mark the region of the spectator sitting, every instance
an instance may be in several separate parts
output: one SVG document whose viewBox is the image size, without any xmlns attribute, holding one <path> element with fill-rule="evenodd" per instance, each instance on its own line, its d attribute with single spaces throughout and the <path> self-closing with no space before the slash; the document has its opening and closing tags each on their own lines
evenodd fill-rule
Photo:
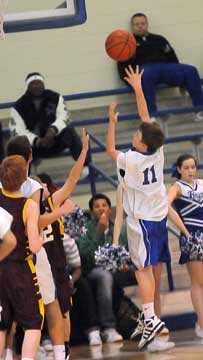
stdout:
<svg viewBox="0 0 203 360">
<path fill-rule="evenodd" d="M 73 297 L 73 307 L 70 314 L 71 316 L 71 344 L 84 342 L 87 336 L 89 340 L 89 345 L 93 346 L 103 344 L 100 337 L 95 300 L 92 288 L 90 283 L 86 277 L 81 276 L 81 261 L 77 245 L 74 239 L 65 233 L 64 236 L 64 247 L 66 254 L 67 264 L 68 264 L 67 268 L 68 272 L 72 277 L 73 285 L 75 289 Z"/>
<path fill-rule="evenodd" d="M 28 138 L 32 146 L 33 158 L 35 160 L 41 157 L 47 157 L 58 154 L 67 148 L 69 148 L 72 156 L 76 161 L 78 158 L 82 148 L 82 144 L 79 136 L 71 123 L 70 117 L 62 96 L 58 93 L 51 90 L 45 89 L 44 78 L 40 73 L 36 72 L 27 75 L 25 82 L 26 82 L 27 88 L 25 94 L 18 99 L 11 110 L 11 120 L 9 125 L 12 135 L 27 135 Z M 88 176 L 88 168 L 85 166 L 83 172 L 83 176 Z M 87 158 L 85 165 L 89 164 L 88 163 Z"/>
<path fill-rule="evenodd" d="M 144 69 L 144 75 L 142 78 L 142 87 L 147 103 L 150 115 L 152 116 L 157 110 L 155 98 L 155 88 L 157 84 L 164 83 L 168 84 L 170 86 L 177 86 L 186 88 L 190 95 L 194 106 L 203 106 L 203 95 L 200 78 L 197 70 L 194 66 L 186 64 L 180 64 L 175 52 L 167 40 L 162 35 L 153 34 L 148 32 L 148 20 L 146 15 L 142 13 L 136 13 L 131 18 L 132 31 L 137 42 L 137 47 L 135 55 L 128 61 L 124 62 L 118 62 L 118 69 L 121 80 L 125 80 L 125 69 L 130 63 L 134 70 L 136 65 L 139 65 L 140 70 Z M 195 117 L 195 121 L 199 121 L 203 120 L 203 112 L 198 112 Z"/>
<path fill-rule="evenodd" d="M 99 246 L 103 246 L 106 242 L 112 244 L 113 240 L 113 234 L 114 222 L 110 219 L 111 211 L 111 203 L 109 198 L 103 194 L 96 194 L 89 200 L 89 208 L 94 218 L 86 224 L 87 230 L 86 235 L 84 235 L 78 240 L 78 244 L 82 263 L 82 269 L 84 276 L 86 276 L 92 287 L 96 298 L 97 314 L 101 330 L 101 334 L 104 341 L 109 342 L 122 341 L 122 336 L 115 330 L 116 321 L 113 309 L 113 288 L 116 286 L 114 277 L 112 273 L 102 268 L 95 265 L 95 260 L 94 255 Z M 127 245 L 127 238 L 124 226 L 121 231 L 120 242 L 121 245 Z M 95 335 L 95 331 L 89 332 L 89 337 L 90 345 L 92 339 Z M 134 283 L 134 269 L 128 274 L 132 276 Z M 97 339 L 101 337 L 97 328 L 96 333 Z"/>
</svg>

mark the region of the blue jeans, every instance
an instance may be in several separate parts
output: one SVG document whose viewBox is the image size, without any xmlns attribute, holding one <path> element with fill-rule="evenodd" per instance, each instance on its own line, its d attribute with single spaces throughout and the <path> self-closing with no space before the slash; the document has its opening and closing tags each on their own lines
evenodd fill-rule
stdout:
<svg viewBox="0 0 203 360">
<path fill-rule="evenodd" d="M 94 290 L 95 296 L 96 294 L 97 311 L 101 328 L 105 329 L 108 328 L 115 328 L 116 320 L 113 311 L 113 277 L 111 273 L 99 267 L 91 270 L 87 277 L 91 284 Z"/>
<path fill-rule="evenodd" d="M 156 85 L 161 83 L 165 83 L 170 86 L 174 86 L 183 87 L 187 90 L 191 97 L 194 106 L 198 106 L 203 105 L 203 91 L 202 91 L 200 78 L 197 70 L 194 66 L 186 64 L 168 63 L 151 63 L 140 66 L 140 69 L 144 69 L 144 74 L 142 78 L 142 86 L 148 107 L 149 113 L 152 114 L 157 111 L 156 101 L 155 96 Z"/>
</svg>

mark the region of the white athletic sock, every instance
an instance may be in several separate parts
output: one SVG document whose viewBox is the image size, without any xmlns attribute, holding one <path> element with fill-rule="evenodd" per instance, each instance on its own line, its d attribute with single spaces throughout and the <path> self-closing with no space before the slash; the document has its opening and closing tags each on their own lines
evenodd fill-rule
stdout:
<svg viewBox="0 0 203 360">
<path fill-rule="evenodd" d="M 154 303 L 152 302 L 153 303 L 142 304 L 144 316 L 145 320 L 146 319 L 153 317 L 155 315 L 154 310 Z"/>
<path fill-rule="evenodd" d="M 4 360 L 13 360 L 13 353 L 12 349 L 8 348 L 6 348 L 5 351 Z"/>
<path fill-rule="evenodd" d="M 65 358 L 65 346 L 63 345 L 55 345 L 53 346 L 54 356 L 55 360 L 64 360 Z"/>
</svg>

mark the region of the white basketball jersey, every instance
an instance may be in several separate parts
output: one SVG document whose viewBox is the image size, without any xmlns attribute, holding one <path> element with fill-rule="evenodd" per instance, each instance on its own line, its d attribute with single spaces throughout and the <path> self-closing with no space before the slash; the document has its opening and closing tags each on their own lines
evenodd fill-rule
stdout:
<svg viewBox="0 0 203 360">
<path fill-rule="evenodd" d="M 42 188 L 41 184 L 39 183 L 35 180 L 29 177 L 28 177 L 22 185 L 21 188 L 21 192 L 24 197 L 29 198 L 38 190 Z"/>
<path fill-rule="evenodd" d="M 22 196 L 27 198 L 31 198 L 32 195 L 38 190 L 42 188 L 41 184 L 39 183 L 35 180 L 29 177 L 27 177 L 27 178 L 23 183 L 21 186 L 21 192 Z M 0 181 L 0 188 L 2 188 L 2 184 Z"/>
<path fill-rule="evenodd" d="M 168 214 L 168 205 L 165 186 L 163 182 L 163 172 L 164 160 L 163 147 L 162 147 L 153 153 L 141 153 L 136 150 L 130 150 L 125 153 L 120 153 L 117 158 L 117 167 L 118 177 L 123 189 L 123 207 L 128 216 L 139 219 L 155 221 L 160 221 Z"/>
<path fill-rule="evenodd" d="M 11 224 L 13 220 L 13 216 L 4 209 L 1 206 L 0 209 L 0 220 L 1 218 L 0 225 L 0 238 L 1 240 L 6 233 L 11 227 Z"/>
</svg>

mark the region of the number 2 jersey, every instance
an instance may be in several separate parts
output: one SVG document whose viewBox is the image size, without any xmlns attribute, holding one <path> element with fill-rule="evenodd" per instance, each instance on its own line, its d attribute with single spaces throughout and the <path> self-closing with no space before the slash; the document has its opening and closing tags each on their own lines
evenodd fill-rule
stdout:
<svg viewBox="0 0 203 360">
<path fill-rule="evenodd" d="M 43 245 L 45 247 L 50 264 L 52 269 L 55 268 L 55 269 L 62 268 L 64 269 L 66 266 L 66 257 L 63 244 L 64 232 L 64 228 L 63 223 L 61 218 L 59 218 L 51 224 L 44 228 L 43 231 L 44 242 Z M 51 212 L 54 211 L 54 207 L 53 202 L 51 197 L 49 197 L 44 203 L 47 212 Z"/>
<path fill-rule="evenodd" d="M 123 207 L 127 215 L 132 218 L 155 221 L 160 221 L 168 214 L 168 205 L 165 186 L 163 182 L 163 173 L 164 161 L 163 146 L 154 152 L 150 152 L 142 153 L 133 148 L 124 153 L 120 153 L 117 158 L 117 171 L 119 182 L 121 183 L 123 190 Z"/>
</svg>

